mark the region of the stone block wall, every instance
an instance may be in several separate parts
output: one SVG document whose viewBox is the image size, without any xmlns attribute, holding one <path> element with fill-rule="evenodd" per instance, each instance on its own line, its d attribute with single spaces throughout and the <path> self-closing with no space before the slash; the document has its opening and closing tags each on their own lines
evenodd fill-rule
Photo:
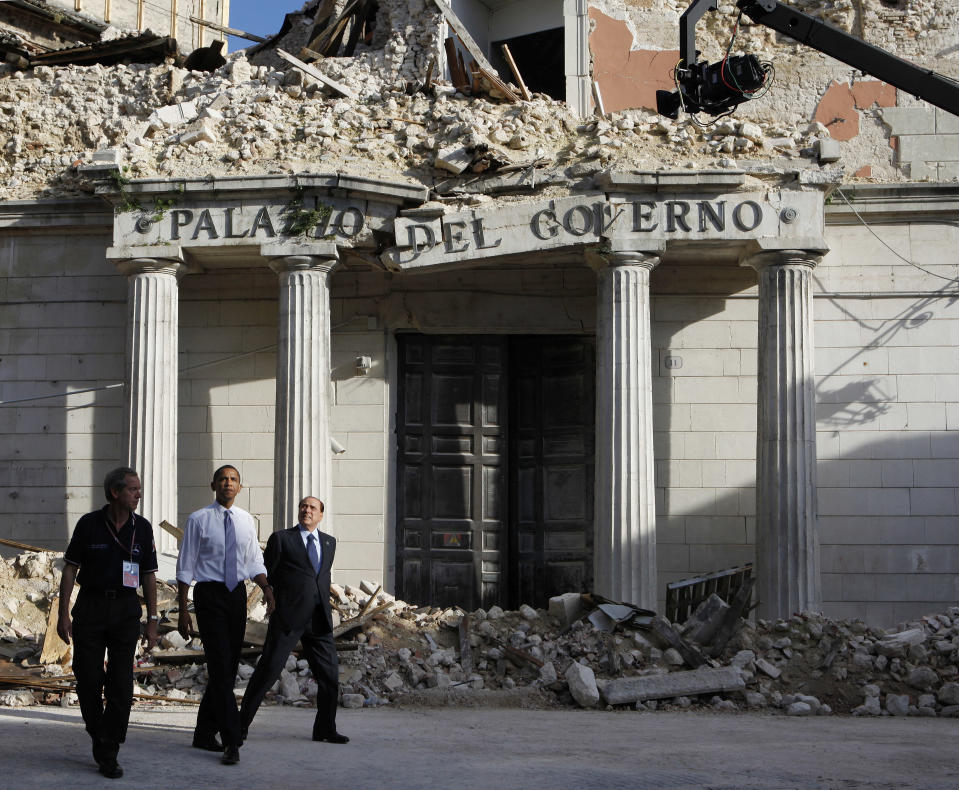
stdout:
<svg viewBox="0 0 959 790">
<path fill-rule="evenodd" d="M 124 380 L 126 285 L 104 258 L 110 228 L 93 228 L 87 234 L 55 235 L 24 234 L 0 237 L 0 402 L 0 535 L 21 542 L 63 551 L 79 516 L 103 504 L 102 479 L 119 454 L 123 416 L 122 388 L 101 389 Z M 71 395 L 65 393 L 86 389 L 97 391 Z"/>
<path fill-rule="evenodd" d="M 213 471 L 223 463 L 235 464 L 240 471 L 243 488 L 236 502 L 253 515 L 258 524 L 261 539 L 265 540 L 272 530 L 275 397 L 277 322 L 277 276 L 265 267 L 254 270 L 189 274 L 180 280 L 178 488 L 179 523 L 181 527 L 189 513 L 213 501 L 210 485 Z"/>
<path fill-rule="evenodd" d="M 363 579 L 386 583 L 386 557 L 392 546 L 388 544 L 386 524 L 392 487 L 386 484 L 394 461 L 388 455 L 389 398 L 387 376 L 390 365 L 387 359 L 385 336 L 377 319 L 359 316 L 344 320 L 332 339 L 332 382 L 334 397 L 331 409 L 331 434 L 344 450 L 333 457 L 333 499 L 328 529 L 338 540 L 335 568 L 336 579 L 342 583 L 356 584 Z M 355 362 L 358 356 L 369 357 L 373 366 L 365 375 L 358 373 Z"/>
<path fill-rule="evenodd" d="M 755 507 L 757 302 L 749 290 L 731 298 L 705 295 L 693 297 L 657 293 L 652 302 L 653 357 L 657 362 L 653 379 L 657 529 L 658 594 L 660 606 L 664 604 L 666 584 L 684 578 L 753 561 L 756 528 Z M 673 275 L 669 271 L 654 272 L 653 288 L 661 288 Z"/>
<path fill-rule="evenodd" d="M 959 179 L 959 118 L 936 107 L 923 105 L 906 107 L 892 107 L 881 110 L 882 121 L 889 126 L 894 146 L 897 150 L 900 166 L 907 168 L 912 180 L 954 181 Z"/>
<path fill-rule="evenodd" d="M 943 608 L 959 596 L 957 497 L 959 481 L 959 443 L 954 434 L 959 418 L 959 359 L 954 350 L 959 337 L 959 295 L 955 283 L 959 233 L 951 222 L 893 225 L 876 220 L 871 230 L 858 223 L 827 229 L 831 251 L 815 271 L 818 292 L 815 305 L 819 511 L 824 607 L 829 616 L 860 617 L 870 622 L 889 624 Z M 924 268 L 924 272 L 905 262 L 904 258 Z"/>
</svg>

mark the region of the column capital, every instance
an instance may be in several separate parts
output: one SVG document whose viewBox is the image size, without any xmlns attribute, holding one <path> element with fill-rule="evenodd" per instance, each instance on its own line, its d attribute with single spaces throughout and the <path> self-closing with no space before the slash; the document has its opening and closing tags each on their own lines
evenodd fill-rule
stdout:
<svg viewBox="0 0 959 790">
<path fill-rule="evenodd" d="M 140 247 L 112 247 L 107 249 L 106 256 L 107 260 L 113 263 L 119 272 L 124 275 L 133 275 L 147 273 L 170 274 L 178 279 L 184 275 L 188 270 L 180 248 L 173 245 L 153 245 Z"/>
<path fill-rule="evenodd" d="M 665 249 L 665 243 L 656 244 L 639 247 L 631 246 L 636 243 L 621 239 L 614 238 L 605 240 L 605 244 L 588 256 L 588 264 L 598 273 L 609 268 L 625 266 L 639 266 L 651 271 L 660 263 L 662 254 Z"/>
<path fill-rule="evenodd" d="M 330 258 L 313 255 L 284 255 L 267 259 L 269 268 L 278 274 L 300 271 L 313 271 L 328 274 L 334 269 L 338 262 L 336 258 Z"/>
<path fill-rule="evenodd" d="M 267 260 L 269 267 L 279 274 L 287 271 L 306 270 L 317 270 L 329 273 L 337 265 L 339 258 L 335 242 L 316 242 L 310 243 L 288 242 L 280 242 L 260 245 L 260 254 Z"/>
<path fill-rule="evenodd" d="M 812 269 L 816 267 L 826 251 L 815 249 L 775 249 L 773 250 L 764 250 L 747 254 L 740 259 L 740 265 L 753 268 L 758 272 L 773 266 L 803 266 Z"/>
</svg>

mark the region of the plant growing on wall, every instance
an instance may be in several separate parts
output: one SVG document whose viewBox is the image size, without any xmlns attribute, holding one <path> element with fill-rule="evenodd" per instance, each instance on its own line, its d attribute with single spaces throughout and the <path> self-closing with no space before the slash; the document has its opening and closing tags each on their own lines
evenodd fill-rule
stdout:
<svg viewBox="0 0 959 790">
<path fill-rule="evenodd" d="M 292 236 L 310 236 L 321 223 L 325 225 L 332 214 L 332 205 L 317 203 L 315 208 L 309 209 L 303 206 L 303 189 L 296 189 L 296 195 L 287 203 L 282 212 L 286 219 L 285 233 Z"/>
</svg>

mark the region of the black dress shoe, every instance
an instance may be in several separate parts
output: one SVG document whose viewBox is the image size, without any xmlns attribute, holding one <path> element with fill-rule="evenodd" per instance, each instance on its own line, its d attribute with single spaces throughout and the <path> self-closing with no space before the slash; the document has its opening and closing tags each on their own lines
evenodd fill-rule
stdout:
<svg viewBox="0 0 959 790">
<path fill-rule="evenodd" d="M 334 743 L 335 744 L 344 744 L 348 743 L 350 738 L 335 731 L 334 732 L 325 734 L 315 733 L 312 738 L 313 741 Z"/>
<path fill-rule="evenodd" d="M 119 778 L 123 776 L 123 770 L 115 760 L 104 760 L 98 764 L 98 770 L 105 777 L 113 779 Z"/>
<path fill-rule="evenodd" d="M 239 748 L 234 745 L 229 745 L 224 748 L 221 762 L 225 765 L 232 765 L 239 762 Z"/>
<path fill-rule="evenodd" d="M 204 739 L 194 736 L 192 744 L 192 747 L 209 751 L 222 752 L 224 748 L 216 736 L 212 736 L 208 739 Z"/>
</svg>

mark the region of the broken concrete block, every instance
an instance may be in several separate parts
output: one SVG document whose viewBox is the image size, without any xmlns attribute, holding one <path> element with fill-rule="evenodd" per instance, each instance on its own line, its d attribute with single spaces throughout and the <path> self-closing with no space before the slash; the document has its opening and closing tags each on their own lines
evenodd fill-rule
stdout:
<svg viewBox="0 0 959 790">
<path fill-rule="evenodd" d="M 920 645 L 926 640 L 926 634 L 924 628 L 914 628 L 884 637 L 875 643 L 876 653 L 892 658 L 898 657 L 902 658 L 906 657 L 911 647 Z"/>
<path fill-rule="evenodd" d="M 909 695 L 905 695 L 887 694 L 885 702 L 885 708 L 892 716 L 906 716 L 909 712 Z"/>
<path fill-rule="evenodd" d="M 755 661 L 755 667 L 771 678 L 775 679 L 781 676 L 781 671 L 779 668 L 762 658 L 757 658 Z"/>
<path fill-rule="evenodd" d="M 343 587 L 333 582 L 330 586 L 331 593 L 339 603 L 345 605 L 349 603 L 349 599 L 346 595 Z"/>
<path fill-rule="evenodd" d="M 539 682 L 545 685 L 550 685 L 558 680 L 558 678 L 556 670 L 552 662 L 547 662 L 540 668 L 539 677 Z"/>
<path fill-rule="evenodd" d="M 574 700 L 582 707 L 587 708 L 595 707 L 600 699 L 600 695 L 593 670 L 577 662 L 573 662 L 564 675 Z"/>
<path fill-rule="evenodd" d="M 236 85 L 252 80 L 252 67 L 248 60 L 244 57 L 238 57 L 230 62 L 228 66 L 229 74 L 231 82 Z"/>
<path fill-rule="evenodd" d="M 724 600 L 714 593 L 702 601 L 693 613 L 680 628 L 680 634 L 684 637 L 703 645 L 709 644 L 724 619 L 726 613 L 730 607 Z"/>
<path fill-rule="evenodd" d="M 579 593 L 567 593 L 549 598 L 548 611 L 550 615 L 555 617 L 565 626 L 569 625 L 581 616 L 585 608 L 582 597 Z"/>
<path fill-rule="evenodd" d="M 458 175 L 467 169 L 473 160 L 473 155 L 464 147 L 445 148 L 437 152 L 435 159 L 435 167 L 446 170 L 456 175 Z"/>
<path fill-rule="evenodd" d="M 801 694 L 793 695 L 793 702 L 802 702 L 810 706 L 810 707 L 814 713 L 819 711 L 818 710 L 823 706 L 819 699 L 814 696 Z"/>
<path fill-rule="evenodd" d="M 529 620 L 538 619 L 539 615 L 537 611 L 532 607 L 527 604 L 522 604 L 519 610 L 520 613 L 525 619 Z"/>
<path fill-rule="evenodd" d="M 32 692 L 22 689 L 18 690 L 8 690 L 0 692 L 0 706 L 5 707 L 27 707 L 35 704 L 35 699 Z"/>
<path fill-rule="evenodd" d="M 881 715 L 881 708 L 880 701 L 878 696 L 869 696 L 865 698 L 863 705 L 857 707 L 852 710 L 852 715 L 857 716 L 877 716 Z"/>
<path fill-rule="evenodd" d="M 660 699 L 683 696 L 696 696 L 701 694 L 740 691 L 746 687 L 739 671 L 731 666 L 718 668 L 702 668 L 695 670 L 665 674 L 612 679 L 607 686 L 604 693 L 606 701 L 612 705 L 633 703 L 650 699 Z"/>
<path fill-rule="evenodd" d="M 303 698 L 296 676 L 285 670 L 281 672 L 280 681 L 280 694 L 289 701 L 299 700 Z"/>
<path fill-rule="evenodd" d="M 212 144 L 218 141 L 215 122 L 210 118 L 204 118 L 193 124 L 180 136 L 179 141 L 182 144 L 194 144 L 201 141 L 207 142 Z"/>
<path fill-rule="evenodd" d="M 685 663 L 683 658 L 679 651 L 672 647 L 664 651 L 662 658 L 664 662 L 671 666 L 680 667 Z"/>
<path fill-rule="evenodd" d="M 744 695 L 748 707 L 753 708 L 764 708 L 768 705 L 766 698 L 762 693 L 753 691 L 746 691 Z"/>
<path fill-rule="evenodd" d="M 839 141 L 831 138 L 823 138 L 817 141 L 816 148 L 818 160 L 821 164 L 835 162 L 841 160 L 841 147 Z"/>
<path fill-rule="evenodd" d="M 166 127 L 176 127 L 193 120 L 197 117 L 198 113 L 195 101 L 190 101 L 161 107 L 154 111 L 150 118 L 151 121 L 156 120 L 160 122 Z"/>
<path fill-rule="evenodd" d="M 940 689 L 937 696 L 938 701 L 941 705 L 948 706 L 959 705 L 959 683 L 954 682 L 950 682 L 943 685 Z"/>
<path fill-rule="evenodd" d="M 786 710 L 786 714 L 790 716 L 806 716 L 813 715 L 814 712 L 811 706 L 807 703 L 800 701 L 796 701 L 787 706 Z"/>
<path fill-rule="evenodd" d="M 355 694 L 347 693 L 342 695 L 342 706 L 345 708 L 362 708 L 364 703 L 364 698 L 362 694 Z"/>
<path fill-rule="evenodd" d="M 187 645 L 189 640 L 184 638 L 176 631 L 170 631 L 162 636 L 160 639 L 160 644 L 163 648 L 179 650 L 185 648 Z"/>
<path fill-rule="evenodd" d="M 939 685 L 940 681 L 939 675 L 932 667 L 926 666 L 919 666 L 913 668 L 908 674 L 906 682 L 912 687 L 923 690 L 932 689 Z"/>
<path fill-rule="evenodd" d="M 391 691 L 396 691 L 404 686 L 404 682 L 397 672 L 394 671 L 383 680 L 383 685 Z"/>
</svg>

